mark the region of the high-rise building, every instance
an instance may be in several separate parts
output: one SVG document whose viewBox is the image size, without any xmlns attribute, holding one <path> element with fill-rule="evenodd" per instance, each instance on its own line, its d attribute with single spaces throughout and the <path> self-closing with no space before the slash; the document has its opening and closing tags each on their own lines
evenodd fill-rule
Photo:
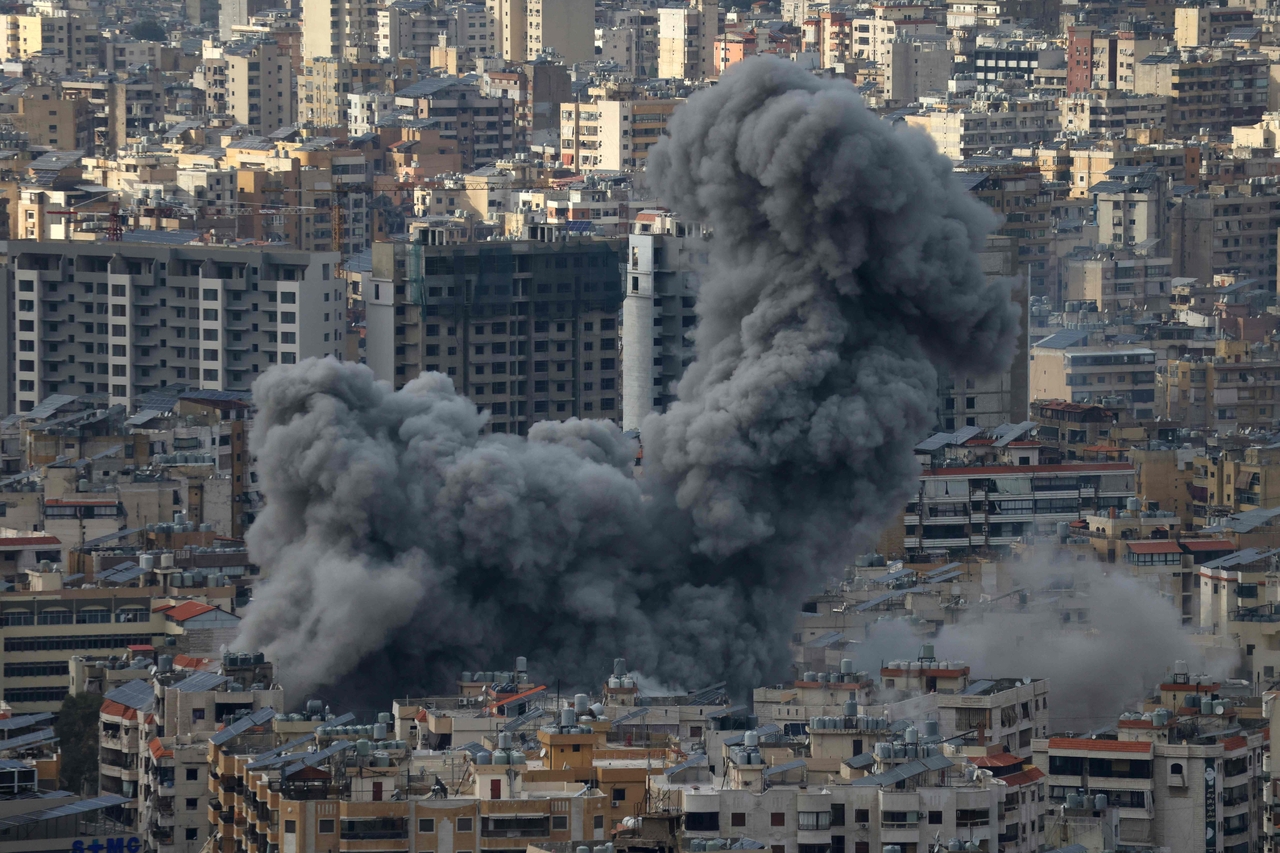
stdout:
<svg viewBox="0 0 1280 853">
<path fill-rule="evenodd" d="M 494 40 L 495 54 L 508 62 L 521 62 L 552 54 L 560 58 L 567 64 L 595 61 L 595 21 L 593 0 L 487 0 L 488 26 Z"/>
<path fill-rule="evenodd" d="M 291 125 L 297 120 L 296 88 L 290 56 L 280 49 L 275 39 L 247 39 L 220 45 L 208 40 L 204 43 L 202 62 L 193 78 L 194 87 L 205 90 L 207 111 L 212 114 L 224 114 L 247 126 L 257 135 L 266 135 L 282 127 Z"/>
<path fill-rule="evenodd" d="M 8 244 L 9 274 L 14 289 L 16 388 L 10 399 L 10 411 L 28 412 L 51 393 L 101 393 L 113 404 L 128 404 L 134 396 L 177 382 L 218 390 L 247 390 L 257 374 L 277 363 L 294 363 L 306 357 L 331 355 L 342 359 L 345 304 L 345 287 L 335 273 L 338 254 L 136 243 L 15 241 Z"/>
<path fill-rule="evenodd" d="M 377 11 L 379 3 L 372 0 L 302 0 L 302 57 L 304 61 L 322 57 L 330 57 L 363 61 L 378 52 L 378 24 Z"/>
<path fill-rule="evenodd" d="M 717 73 L 715 43 L 720 27 L 720 9 L 716 3 L 708 3 L 704 0 L 692 0 L 688 5 L 658 9 L 659 37 L 658 78 L 696 81 L 714 77 Z"/>
<path fill-rule="evenodd" d="M 378 377 L 400 387 L 424 372 L 439 372 L 452 378 L 455 388 L 490 413 L 489 431 L 525 434 L 533 422 L 574 417 L 620 419 L 618 311 L 621 300 L 618 241 L 568 236 L 562 226 L 530 226 L 532 240 L 436 245 L 402 242 L 373 244 L 373 277 L 366 287 L 367 361 Z"/>
<path fill-rule="evenodd" d="M 661 209 L 643 211 L 636 215 L 625 258 L 625 295 L 622 308 L 623 412 L 622 425 L 627 430 L 637 429 L 650 411 L 662 411 L 674 398 L 674 386 L 693 357 L 693 345 L 687 333 L 696 325 L 695 305 L 700 271 L 706 268 L 709 246 L 699 226 L 679 221 L 673 214 Z"/>
</svg>

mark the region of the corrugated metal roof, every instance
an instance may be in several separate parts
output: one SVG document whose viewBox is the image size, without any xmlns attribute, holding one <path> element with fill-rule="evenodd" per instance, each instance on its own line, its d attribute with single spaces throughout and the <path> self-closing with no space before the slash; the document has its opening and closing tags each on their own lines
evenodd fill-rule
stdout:
<svg viewBox="0 0 1280 853">
<path fill-rule="evenodd" d="M 905 595 L 909 593 L 926 591 L 926 588 L 921 586 L 915 586 L 913 587 L 889 591 L 868 601 L 858 605 L 854 609 L 855 612 L 864 612 L 889 601 Z"/>
<path fill-rule="evenodd" d="M 229 725 L 210 737 L 211 743 L 219 746 L 253 727 L 262 725 L 274 719 L 276 712 L 273 708 L 266 707 Z"/>
<path fill-rule="evenodd" d="M 9 829 L 38 822 L 77 815 L 131 802 L 131 798 L 110 794 L 52 808 L 10 816 L 0 820 L 0 829 Z"/>
<path fill-rule="evenodd" d="M 1043 339 L 1032 346 L 1036 348 L 1055 349 L 1064 349 L 1083 346 L 1087 343 L 1089 332 L 1081 330 L 1063 330 Z"/>
<path fill-rule="evenodd" d="M 633 710 L 613 720 L 611 725 L 616 726 L 636 720 L 647 715 L 650 709 L 646 707 Z"/>
<path fill-rule="evenodd" d="M 0 731 L 11 731 L 16 729 L 23 728 L 53 719 L 53 713 L 37 713 L 39 714 L 24 715 L 0 720 Z"/>
<path fill-rule="evenodd" d="M 914 570 L 909 568 L 904 568 L 886 574 L 874 579 L 869 579 L 872 584 L 885 584 L 916 575 Z"/>
<path fill-rule="evenodd" d="M 1009 425 L 1008 430 L 1000 434 L 994 444 L 995 447 L 1003 447 L 1036 427 L 1036 422 L 1028 420 L 1015 425 Z M 997 432 L 1004 428 L 1000 427 Z"/>
<path fill-rule="evenodd" d="M 155 703 L 155 695 L 151 683 L 145 679 L 136 679 L 127 682 L 104 695 L 104 700 L 116 702 L 127 707 L 142 711 L 150 710 Z"/>
<path fill-rule="evenodd" d="M 315 753 L 311 753 L 297 762 L 285 768 L 281 775 L 287 777 L 307 767 L 312 767 L 337 754 L 349 749 L 353 749 L 355 745 L 347 740 L 335 742 L 325 749 Z"/>
<path fill-rule="evenodd" d="M 706 766 L 708 765 L 708 757 L 704 754 L 698 754 L 681 763 L 664 769 L 664 775 L 671 777 L 685 770 Z"/>
<path fill-rule="evenodd" d="M 173 689 L 186 693 L 207 691 L 215 688 L 230 680 L 230 677 L 211 672 L 198 672 L 191 675 L 174 685 Z"/>
<path fill-rule="evenodd" d="M 758 727 L 754 730 L 762 741 L 766 739 L 775 740 L 780 739 L 783 733 L 781 727 L 774 723 L 770 723 Z M 744 733 L 731 736 L 723 741 L 724 745 L 731 746 L 742 744 L 745 736 L 745 731 Z"/>
<path fill-rule="evenodd" d="M 912 761 L 895 767 L 884 772 L 853 780 L 849 784 L 856 786 L 874 786 L 878 787 L 898 783 L 927 772 L 942 770 L 955 765 L 951 759 L 941 755 L 936 755 Z"/>
<path fill-rule="evenodd" d="M 58 740 L 56 733 L 53 728 L 47 728 L 13 738 L 0 740 L 0 753 L 13 749 L 24 748 Z"/>
<path fill-rule="evenodd" d="M 766 778 L 784 774 L 790 771 L 804 768 L 808 768 L 805 759 L 798 759 L 793 761 L 771 767 L 764 770 L 763 775 Z"/>
</svg>

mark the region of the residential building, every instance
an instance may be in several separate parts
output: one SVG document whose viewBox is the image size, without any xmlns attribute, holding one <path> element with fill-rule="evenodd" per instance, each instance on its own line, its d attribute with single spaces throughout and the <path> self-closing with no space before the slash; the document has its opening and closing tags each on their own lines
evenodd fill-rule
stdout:
<svg viewBox="0 0 1280 853">
<path fill-rule="evenodd" d="M 206 109 L 210 114 L 227 115 L 259 135 L 267 135 L 278 129 L 295 123 L 297 106 L 295 81 L 289 55 L 281 51 L 274 39 L 244 40 L 218 45 L 209 40 L 204 43 L 201 64 L 193 78 L 194 86 L 205 91 Z"/>
<path fill-rule="evenodd" d="M 1086 300 L 1096 305 L 1101 312 L 1113 314 L 1132 309 L 1160 311 L 1162 307 L 1167 309 L 1171 295 L 1171 278 L 1172 260 L 1167 257 L 1152 257 L 1142 254 L 1121 251 L 1075 255 L 1067 258 L 1067 300 Z"/>
<path fill-rule="evenodd" d="M 658 78 L 697 81 L 715 77 L 717 66 L 715 52 L 715 41 L 720 32 L 720 10 L 718 5 L 704 0 L 690 0 L 686 5 L 658 8 Z"/>
<path fill-rule="evenodd" d="M 1232 274 L 1268 282 L 1277 280 L 1276 239 L 1280 224 L 1280 197 L 1270 179 L 1240 183 L 1210 185 L 1205 191 L 1183 192 L 1172 195 L 1166 208 L 1167 249 L 1173 257 L 1173 275 L 1209 282 L 1218 274 Z"/>
<path fill-rule="evenodd" d="M 598 99 L 595 103 L 581 102 L 566 102 L 560 105 L 560 138 L 563 164 L 586 172 L 598 170 L 619 171 L 643 168 L 649 151 L 665 134 L 668 120 L 684 99 L 643 100 L 627 101 Z"/>
<path fill-rule="evenodd" d="M 368 350 L 366 360 L 377 376 L 399 387 L 423 373 L 436 372 L 449 376 L 458 392 L 467 395 L 491 415 L 486 431 L 525 434 L 532 422 L 573 417 L 617 419 L 621 416 L 617 317 L 622 297 L 618 273 L 619 247 L 615 241 L 567 236 L 563 226 L 532 226 L 530 232 L 545 239 L 432 246 L 424 242 L 375 244 L 372 293 L 365 293 Z M 471 271 L 488 273 L 484 284 L 457 280 Z"/>
<path fill-rule="evenodd" d="M 1030 146 L 1038 142 L 1050 142 L 1057 133 L 1058 111 L 1054 100 L 1034 98 L 1017 98 L 1000 95 L 944 108 L 932 109 L 904 116 L 908 125 L 922 129 L 932 137 L 940 152 L 958 163 L 988 150 Z"/>
<path fill-rule="evenodd" d="M 1163 96 L 1170 99 L 1167 133 L 1170 138 L 1183 139 L 1204 132 L 1228 134 L 1232 127 L 1256 123 L 1266 109 L 1270 61 L 1262 54 L 1228 48 L 1198 48 L 1151 53 L 1135 64 L 1135 93 Z"/>
<path fill-rule="evenodd" d="M 17 324 L 14 411 L 28 412 L 49 395 L 70 390 L 104 394 L 110 403 L 128 404 L 137 395 L 183 380 L 204 389 L 247 390 L 256 375 L 272 364 L 343 353 L 345 294 L 333 272 L 339 256 L 285 251 L 131 243 L 125 246 L 109 243 L 13 241 L 9 245 L 10 274 L 14 283 Z"/>
<path fill-rule="evenodd" d="M 377 4 L 361 0 L 339 0 L 335 5 L 323 0 L 301 0 L 302 29 L 301 42 L 302 58 L 304 62 L 322 58 L 344 59 L 352 61 L 366 60 L 378 52 Z"/>
<path fill-rule="evenodd" d="M 1222 42 L 1235 30 L 1253 27 L 1254 10 L 1237 6 L 1222 6 L 1202 5 L 1178 7 L 1175 11 L 1175 41 L 1179 48 L 1207 47 Z"/>
<path fill-rule="evenodd" d="M 1169 360 L 1162 374 L 1167 418 L 1188 428 L 1223 433 L 1274 428 L 1280 420 L 1280 361 L 1274 351 L 1240 341 L 1218 340 L 1213 358 L 1187 357 Z"/>
<path fill-rule="evenodd" d="M 1154 94 L 1141 95 L 1122 90 L 1095 89 L 1076 93 L 1060 99 L 1062 132 L 1088 135 L 1123 134 L 1130 128 L 1160 128 L 1166 125 L 1169 107 L 1169 98 Z"/>
<path fill-rule="evenodd" d="M 443 120 L 442 137 L 456 140 L 464 170 L 491 164 L 514 153 L 515 127 L 515 103 L 506 97 L 483 97 L 478 86 L 459 78 L 426 78 L 396 92 L 396 105 L 413 109 L 418 118 L 429 119 L 438 117 Z"/>
<path fill-rule="evenodd" d="M 1067 94 L 1072 95 L 1097 90 L 1137 91 L 1136 67 L 1150 54 L 1164 51 L 1170 44 L 1168 33 L 1155 22 L 1143 19 L 1121 25 L 1117 28 L 1082 25 L 1067 27 Z"/>
<path fill-rule="evenodd" d="M 1156 415 L 1155 351 L 1145 347 L 1119 347 L 1073 345 L 1068 341 L 1059 342 L 1056 336 L 1031 346 L 1031 400 L 1057 399 L 1077 403 L 1102 405 L 1122 416 L 1138 420 L 1150 420 Z"/>
<path fill-rule="evenodd" d="M 909 503 L 904 517 L 905 537 L 902 544 L 909 552 L 964 552 L 978 548 L 1008 547 L 1025 535 L 1052 534 L 1058 521 L 1073 521 L 1122 506 L 1134 494 L 1134 469 L 1130 463 L 1087 463 L 1039 465 L 1025 464 L 938 468 L 922 471 L 918 495 Z"/>
<path fill-rule="evenodd" d="M 687 332 L 696 325 L 695 306 L 699 275 L 706 270 L 709 247 L 699 226 L 684 223 L 668 211 L 657 209 L 638 212 L 629 235 L 626 260 L 626 291 L 622 306 L 622 425 L 625 430 L 636 430 L 650 411 L 661 411 L 675 399 L 674 388 L 693 355 L 692 341 Z"/>
</svg>

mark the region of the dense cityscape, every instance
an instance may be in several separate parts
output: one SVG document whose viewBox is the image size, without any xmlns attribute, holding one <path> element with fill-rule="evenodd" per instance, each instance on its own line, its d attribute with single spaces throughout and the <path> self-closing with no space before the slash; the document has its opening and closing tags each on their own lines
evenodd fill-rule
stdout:
<svg viewBox="0 0 1280 853">
<path fill-rule="evenodd" d="M 1250 0 L 721 0 L 149 0 L 0 1 L 0 342 L 0 853 L 1274 853 L 1280 834 L 1280 780 L 1272 780 L 1271 722 L 1280 714 L 1280 7 Z"/>
</svg>

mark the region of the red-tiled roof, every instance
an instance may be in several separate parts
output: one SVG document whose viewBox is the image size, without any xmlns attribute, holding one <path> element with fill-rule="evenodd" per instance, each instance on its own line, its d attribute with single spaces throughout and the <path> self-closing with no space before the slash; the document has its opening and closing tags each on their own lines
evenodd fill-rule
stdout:
<svg viewBox="0 0 1280 853">
<path fill-rule="evenodd" d="M 1013 787 L 1034 782 L 1044 777 L 1044 772 L 1038 768 L 1033 767 L 1017 773 L 999 777 L 1007 786 Z"/>
<path fill-rule="evenodd" d="M 173 758 L 173 750 L 163 748 L 160 738 L 153 738 L 148 745 L 149 750 L 154 758 L 158 760 L 162 758 Z"/>
<path fill-rule="evenodd" d="M 971 759 L 974 765 L 980 767 L 1002 767 L 1024 763 L 1022 759 L 1018 756 L 1011 753 L 1000 753 L 995 755 L 981 756 Z"/>
<path fill-rule="evenodd" d="M 186 621 L 192 618 L 217 609 L 210 605 L 192 601 L 187 601 L 166 611 L 166 616 L 178 622 Z"/>
<path fill-rule="evenodd" d="M 1058 750 L 1091 751 L 1100 752 L 1151 753 L 1152 743 L 1060 737 L 1049 739 L 1049 750 Z"/>
<path fill-rule="evenodd" d="M 100 713 L 110 716 L 121 717 L 127 709 L 123 704 L 110 700 L 104 700 L 100 708 Z"/>
<path fill-rule="evenodd" d="M 153 651 L 154 647 L 149 644 L 137 644 L 135 645 L 128 645 L 127 647 L 130 651 L 141 652 L 146 652 Z"/>
<path fill-rule="evenodd" d="M 1177 542 L 1170 540 L 1154 540 L 1152 541 L 1131 541 L 1127 543 L 1130 551 L 1137 554 L 1178 554 L 1183 553 Z"/>
<path fill-rule="evenodd" d="M 204 669 L 214 662 L 211 659 L 194 657 L 183 654 L 179 654 L 174 656 L 174 666 L 183 669 Z"/>
<path fill-rule="evenodd" d="M 1233 736 L 1223 740 L 1223 744 L 1224 750 L 1229 752 L 1243 748 L 1247 746 L 1247 738 L 1240 736 Z"/>
<path fill-rule="evenodd" d="M 60 539 L 53 536 L 16 536 L 14 537 L 0 537 L 0 549 L 15 547 L 26 547 L 42 545 L 61 545 Z"/>
</svg>

